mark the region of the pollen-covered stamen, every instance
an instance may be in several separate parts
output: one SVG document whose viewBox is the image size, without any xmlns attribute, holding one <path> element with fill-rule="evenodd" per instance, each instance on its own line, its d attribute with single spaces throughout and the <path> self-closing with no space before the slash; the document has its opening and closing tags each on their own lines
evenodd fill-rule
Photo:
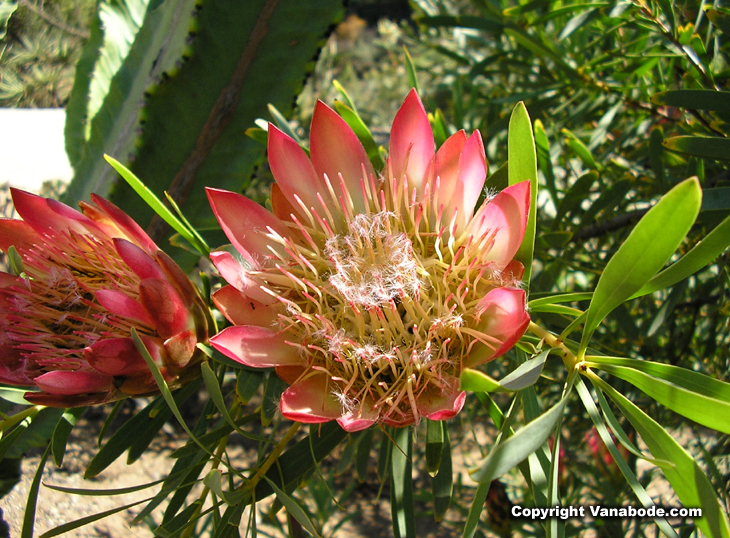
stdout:
<svg viewBox="0 0 730 538">
<path fill-rule="evenodd" d="M 291 340 L 309 366 L 309 371 L 326 372 L 331 382 L 331 393 L 347 413 L 363 412 L 366 400 L 386 423 L 416 422 L 421 416 L 419 401 L 442 398 L 444 393 L 451 391 L 471 348 L 478 342 L 494 349 L 498 340 L 469 327 L 479 322 L 475 306 L 492 289 L 499 285 L 490 266 L 473 254 L 486 238 L 455 238 L 456 215 L 446 226 L 441 225 L 444 206 L 435 207 L 430 201 L 418 202 L 406 179 L 395 180 L 391 175 L 377 185 L 374 178 L 363 176 L 360 186 L 365 199 L 365 213 L 354 213 L 354 203 L 342 177 L 338 174 L 340 194 L 336 195 L 328 177 L 324 178 L 330 200 L 319 208 L 310 208 L 313 218 L 309 223 L 292 220 L 303 243 L 270 235 L 273 241 L 283 246 L 288 260 L 249 273 L 263 289 L 288 307 L 280 317 L 280 329 L 292 334 Z M 429 231 L 437 222 L 441 227 Z M 345 226 L 333 226 L 344 220 Z"/>
</svg>

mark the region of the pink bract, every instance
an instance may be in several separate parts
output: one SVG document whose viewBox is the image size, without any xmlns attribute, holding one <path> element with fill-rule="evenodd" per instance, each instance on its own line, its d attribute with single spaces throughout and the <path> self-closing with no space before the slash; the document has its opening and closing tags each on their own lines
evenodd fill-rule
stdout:
<svg viewBox="0 0 730 538">
<path fill-rule="evenodd" d="M 427 114 L 416 92 L 411 91 L 394 119 L 385 169 L 375 171 L 360 141 L 342 117 L 319 101 L 312 118 L 310 159 L 299 144 L 271 124 L 268 145 L 270 165 L 276 182 L 272 189 L 273 215 L 242 195 L 215 189 L 207 190 L 214 213 L 240 257 L 225 249 L 210 256 L 228 284 L 214 295 L 214 302 L 232 325 L 211 339 L 211 344 L 230 358 L 250 367 L 274 368 L 290 386 L 281 397 L 281 413 L 291 420 L 314 423 L 336 420 L 347 431 L 357 431 L 378 423 L 401 427 L 423 419 L 444 420 L 454 417 L 464 405 L 465 393 L 459 390 L 458 378 L 463 368 L 477 366 L 504 354 L 523 335 L 529 321 L 519 280 L 525 270 L 514 258 L 526 231 L 530 194 L 529 182 L 516 183 L 476 207 L 482 197 L 488 168 L 481 134 L 458 131 L 437 150 Z"/>
<path fill-rule="evenodd" d="M 12 196 L 17 211 L 23 220 L 0 219 L 0 248 L 6 252 L 14 246 L 22 264 L 19 276 L 0 272 L 0 382 L 12 385 L 33 386 L 39 390 L 26 393 L 26 401 L 47 406 L 72 407 L 155 393 L 157 386 L 142 356 L 137 350 L 131 336 L 131 328 L 135 327 L 147 349 L 171 387 L 180 386 L 196 376 L 202 355 L 195 344 L 207 341 L 210 315 L 196 289 L 179 267 L 125 213 L 103 198 L 92 195 L 92 203 L 81 203 L 81 213 L 56 201 L 13 189 Z"/>
</svg>

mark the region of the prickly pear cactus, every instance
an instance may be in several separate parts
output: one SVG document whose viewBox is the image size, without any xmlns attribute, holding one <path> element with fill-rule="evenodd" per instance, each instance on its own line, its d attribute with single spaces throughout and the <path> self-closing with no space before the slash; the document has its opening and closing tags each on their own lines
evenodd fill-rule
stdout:
<svg viewBox="0 0 730 538">
<path fill-rule="evenodd" d="M 206 201 L 203 186 L 213 186 L 238 191 L 245 188 L 254 169 L 263 157 L 264 146 L 243 135 L 257 117 L 265 117 L 269 102 L 284 112 L 290 111 L 330 27 L 342 14 L 342 0 L 320 0 L 316 2 L 285 0 L 150 0 L 140 27 L 133 14 L 141 0 L 114 3 L 121 6 L 115 20 L 124 27 L 119 36 L 135 36 L 124 59 L 115 68 L 97 69 L 99 61 L 104 59 L 109 42 L 100 34 L 102 25 L 94 29 L 78 73 L 67 117 L 67 147 L 76 174 L 64 197 L 68 204 L 88 197 L 91 191 L 109 197 L 145 227 L 154 220 L 152 213 L 103 159 L 105 153 L 124 163 L 162 199 L 166 190 L 173 196 L 193 225 L 199 228 L 214 227 L 214 219 Z M 105 87 L 96 77 L 109 76 L 106 94 L 101 105 L 90 99 L 90 88 Z M 153 225 L 151 231 L 159 238 L 166 231 Z"/>
</svg>

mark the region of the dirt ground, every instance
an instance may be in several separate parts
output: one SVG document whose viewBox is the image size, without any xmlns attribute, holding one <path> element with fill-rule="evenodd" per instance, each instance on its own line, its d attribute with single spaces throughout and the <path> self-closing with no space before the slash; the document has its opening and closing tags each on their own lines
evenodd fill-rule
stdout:
<svg viewBox="0 0 730 538">
<path fill-rule="evenodd" d="M 49 459 L 44 470 L 36 513 L 35 532 L 36 537 L 63 524 L 124 506 L 151 497 L 159 490 L 157 486 L 138 492 L 119 495 L 83 496 L 70 494 L 45 487 L 51 485 L 62 487 L 105 490 L 131 487 L 164 478 L 175 462 L 169 455 L 185 443 L 185 434 L 181 434 L 168 424 L 163 429 L 142 457 L 131 465 L 126 465 L 126 455 L 122 456 L 98 476 L 89 480 L 83 480 L 83 473 L 96 451 L 96 439 L 103 420 L 87 420 L 83 416 L 70 435 L 63 466 L 57 467 Z M 381 491 L 372 460 L 372 480 L 356 485 L 351 495 L 344 504 L 345 512 L 334 510 L 324 530 L 328 535 L 339 519 L 349 519 L 332 536 L 347 538 L 370 538 L 391 536 L 392 532 L 388 491 L 387 486 Z M 153 536 L 152 529 L 161 521 L 162 509 L 154 512 L 150 520 L 131 526 L 134 518 L 145 505 L 143 503 L 60 535 L 69 538 L 149 538 Z M 9 494 L 0 500 L 3 518 L 9 527 L 10 538 L 20 538 L 29 488 L 41 457 L 41 451 L 36 451 L 22 461 L 22 479 Z M 454 525 L 437 525 L 429 514 L 418 519 L 419 538 L 448 538 L 461 536 Z M 229 454 L 241 468 L 246 468 L 255 456 L 255 451 L 242 446 L 232 446 Z M 286 537 L 259 509 L 259 535 Z M 351 467 L 336 479 L 335 497 L 356 478 Z M 429 487 L 426 478 L 414 475 L 417 486 Z M 277 515 L 281 524 L 285 525 L 284 515 L 282 511 Z M 331 458 L 330 465 L 336 464 L 336 460 Z M 456 464 L 463 467 L 467 460 Z M 245 537 L 245 528 L 240 534 Z"/>
</svg>

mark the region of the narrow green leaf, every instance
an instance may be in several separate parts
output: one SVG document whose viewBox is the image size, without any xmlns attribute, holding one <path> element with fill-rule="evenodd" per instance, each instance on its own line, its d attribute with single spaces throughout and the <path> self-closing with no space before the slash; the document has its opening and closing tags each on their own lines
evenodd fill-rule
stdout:
<svg viewBox="0 0 730 538">
<path fill-rule="evenodd" d="M 664 139 L 664 135 L 661 127 L 656 127 L 651 131 L 649 145 L 649 160 L 653 171 L 659 185 L 662 190 L 665 190 L 664 186 L 666 182 L 664 161 L 663 157 L 664 153 L 664 147 L 662 143 Z"/>
<path fill-rule="evenodd" d="M 574 32 L 580 28 L 591 16 L 595 10 L 595 8 L 587 10 L 575 15 L 566 23 L 558 37 L 558 41 L 562 41 L 568 37 Z"/>
<path fill-rule="evenodd" d="M 494 479 L 498 478 L 524 460 L 531 454 L 535 452 L 546 443 L 556 423 L 560 420 L 568 398 L 564 397 L 550 409 L 523 427 L 508 439 L 496 445 L 483 462 L 477 467 L 469 471 L 470 476 L 479 483 L 487 485 Z"/>
<path fill-rule="evenodd" d="M 123 404 L 125 400 L 118 400 L 114 405 L 112 409 L 107 416 L 97 438 L 97 448 L 101 448 L 102 441 L 106 433 L 116 417 Z"/>
<path fill-rule="evenodd" d="M 256 393 L 264 378 L 263 372 L 240 369 L 237 375 L 236 390 L 236 395 L 242 404 L 246 405 Z"/>
<path fill-rule="evenodd" d="M 581 160 L 586 167 L 596 170 L 598 166 L 591 152 L 586 144 L 572 132 L 565 128 L 560 131 L 566 138 L 566 142 L 569 146 Z"/>
<path fill-rule="evenodd" d="M 619 452 L 611 436 L 607 430 L 606 425 L 598 411 L 592 398 L 582 379 L 578 378 L 576 382 L 576 389 L 602 440 L 636 496 L 645 508 L 649 508 L 655 505 L 649 494 Z M 667 537 L 678 538 L 676 533 L 664 517 L 654 519 L 658 526 Z M 615 417 L 608 407 L 603 408 L 603 401 L 602 406 L 604 415 L 607 411 L 610 415 L 609 422 L 612 418 L 617 424 Z M 620 431 L 624 438 L 629 439 L 619 426 Z M 598 390 L 599 401 L 604 400 L 601 394 Z M 638 453 L 639 457 L 646 459 L 642 454 Z M 638 452 L 630 441 L 630 446 Z"/>
<path fill-rule="evenodd" d="M 417 77 L 415 66 L 411 57 L 405 45 L 403 48 L 405 60 L 407 77 L 408 77 L 409 86 L 419 92 L 418 82 Z"/>
<path fill-rule="evenodd" d="M 345 105 L 349 108 L 355 113 L 359 115 L 359 113 L 355 104 L 349 94 L 339 81 L 335 79 L 332 82 L 333 85 L 341 95 Z"/>
<path fill-rule="evenodd" d="M 730 246 L 730 217 L 727 217 L 702 240 L 693 247 L 688 253 L 673 264 L 657 274 L 630 298 L 636 298 L 673 285 L 692 275 L 710 263 Z"/>
<path fill-rule="evenodd" d="M 367 481 L 368 470 L 374 433 L 373 427 L 363 433 L 358 442 L 355 467 L 358 481 L 363 482 Z"/>
<path fill-rule="evenodd" d="M 426 424 L 427 429 L 426 440 L 426 464 L 428 473 L 433 477 L 439 472 L 443 450 L 444 440 L 444 433 L 442 425 L 442 421 L 435 421 L 427 419 Z"/>
<path fill-rule="evenodd" d="M 196 237 L 148 187 L 128 169 L 118 161 L 109 155 L 104 155 L 105 160 L 116 170 L 153 211 L 195 248 L 200 252 L 207 257 L 206 251 L 207 247 L 199 243 Z"/>
<path fill-rule="evenodd" d="M 592 292 L 578 292 L 576 293 L 570 293 L 552 294 L 544 297 L 540 297 L 529 301 L 528 305 L 530 309 L 546 305 L 551 304 L 589 300 L 592 298 Z"/>
<path fill-rule="evenodd" d="M 613 357 L 593 356 L 586 360 L 587 365 L 604 371 L 629 382 L 666 407 L 686 417 L 707 427 L 730 434 L 730 384 L 717 380 L 705 375 L 680 367 L 643 360 L 629 359 Z"/>
<path fill-rule="evenodd" d="M 555 177 L 550 154 L 550 146 L 545 129 L 542 122 L 537 118 L 534 122 L 534 134 L 536 146 L 536 152 L 539 169 L 542 171 L 546 181 L 546 185 L 554 204 L 557 205 L 558 201 L 557 192 L 555 182 Z"/>
<path fill-rule="evenodd" d="M 672 189 L 651 209 L 642 217 L 626 240 L 609 261 L 600 277 L 588 310 L 585 326 L 581 342 L 581 354 L 586 349 L 591 336 L 598 326 L 612 310 L 628 299 L 653 277 L 672 255 L 687 234 L 698 215 L 701 202 L 701 191 L 697 178 L 691 178 L 679 184 Z"/>
<path fill-rule="evenodd" d="M 541 353 L 532 359 L 524 362 L 500 381 L 495 380 L 486 374 L 480 371 L 468 368 L 464 369 L 460 377 L 460 390 L 475 392 L 512 392 L 521 390 L 534 384 L 539 378 L 550 350 Z"/>
<path fill-rule="evenodd" d="M 415 527 L 415 515 L 413 491 L 412 466 L 412 432 L 410 427 L 389 429 L 393 440 L 391 447 L 391 509 L 393 528 L 395 538 L 416 538 Z"/>
<path fill-rule="evenodd" d="M 712 538 L 730 538 L 730 530 L 727 515 L 718 500 L 714 488 L 702 470 L 692 458 L 673 438 L 664 428 L 607 383 L 594 374 L 590 376 L 591 381 L 601 390 L 608 395 L 628 419 L 656 458 L 672 462 L 674 467 L 663 467 L 662 470 L 666 478 L 670 482 L 683 506 L 702 508 L 702 517 L 696 518 L 694 522 L 704 534 Z"/>
<path fill-rule="evenodd" d="M 262 424 L 266 426 L 271 423 L 279 409 L 280 398 L 282 393 L 289 386 L 274 373 L 269 373 L 264 386 L 264 390 L 263 399 L 261 407 L 261 416 Z"/>
<path fill-rule="evenodd" d="M 200 442 L 187 425 L 180 412 L 176 401 L 167 384 L 150 354 L 134 327 L 131 330 L 131 335 L 137 350 L 143 357 L 159 388 L 163 398 L 175 417 L 187 434 L 189 438 L 198 444 L 204 451 L 209 452 L 205 446 L 200 443 Z"/>
<path fill-rule="evenodd" d="M 203 484 L 211 490 L 214 494 L 228 505 L 233 505 L 239 503 L 241 498 L 235 500 L 224 492 L 222 486 L 222 471 L 219 469 L 213 469 L 204 477 Z"/>
<path fill-rule="evenodd" d="M 17 0 L 3 0 L 0 4 L 0 39 L 5 38 L 7 31 L 7 25 L 9 20 L 17 8 L 18 4 Z"/>
<path fill-rule="evenodd" d="M 19 405 L 29 406 L 33 405 L 31 403 L 24 399 L 24 395 L 28 390 L 9 387 L 0 387 L 0 399 Z"/>
<path fill-rule="evenodd" d="M 156 486 L 165 481 L 165 479 L 162 479 L 139 485 L 114 489 L 96 489 L 74 488 L 45 483 L 44 482 L 44 487 L 64 493 L 73 495 L 97 497 L 100 496 L 110 496 L 123 495 L 140 491 Z"/>
<path fill-rule="evenodd" d="M 508 135 L 508 170 L 509 184 L 513 185 L 526 180 L 530 180 L 530 205 L 527 225 L 524 237 L 515 258 L 523 264 L 525 271 L 523 280 L 529 287 L 535 239 L 538 185 L 537 180 L 537 161 L 534 136 L 530 118 L 524 103 L 520 102 L 515 106 L 510 117 Z"/>
<path fill-rule="evenodd" d="M 702 207 L 701 209 L 703 212 L 708 211 L 730 211 L 730 187 L 721 187 L 719 188 L 704 189 L 704 193 Z"/>
<path fill-rule="evenodd" d="M 440 147 L 445 142 L 449 135 L 448 127 L 445 118 L 441 109 L 437 108 L 433 114 L 429 114 L 429 119 L 433 130 L 436 147 Z"/>
<path fill-rule="evenodd" d="M 304 142 L 292 128 L 287 118 L 272 104 L 268 104 L 267 107 L 277 127 L 295 141 L 308 153 L 308 149 Z"/>
<path fill-rule="evenodd" d="M 509 178 L 508 173 L 509 163 L 506 162 L 490 175 L 486 178 L 484 188 L 487 189 L 492 189 L 495 191 L 500 191 L 509 186 Z"/>
<path fill-rule="evenodd" d="M 724 114 L 730 114 L 730 92 L 705 89 L 685 89 L 660 92 L 651 96 L 651 102 L 657 105 L 688 109 L 693 110 L 700 110 L 720 112 Z"/>
<path fill-rule="evenodd" d="M 334 105 L 336 110 L 353 130 L 363 146 L 375 170 L 382 170 L 385 164 L 380 153 L 379 148 L 366 124 L 354 109 L 339 101 L 335 101 Z"/>
<path fill-rule="evenodd" d="M 442 429 L 443 434 L 442 453 L 440 457 L 440 466 L 437 474 L 431 477 L 431 488 L 434 506 L 434 518 L 436 522 L 441 521 L 445 515 L 451 503 L 451 499 L 453 490 L 453 475 L 451 451 L 447 421 L 443 421 L 439 423 Z"/>
<path fill-rule="evenodd" d="M 264 477 L 274 491 L 278 499 L 286 508 L 289 514 L 297 520 L 303 528 L 316 538 L 321 538 L 308 516 L 294 498 L 293 498 L 277 487 L 275 483 L 267 478 Z"/>
<path fill-rule="evenodd" d="M 0 438 L 0 463 L 3 460 L 8 450 L 12 447 L 14 443 L 24 432 L 31 423 L 32 417 L 27 417 L 21 421 L 17 425 L 10 433 L 3 432 L 2 440 Z"/>
<path fill-rule="evenodd" d="M 68 409 L 64 412 L 54 430 L 51 440 L 51 449 L 56 466 L 60 467 L 62 465 L 67 441 L 69 435 L 76 423 L 78 419 L 85 411 L 86 407 Z"/>
<path fill-rule="evenodd" d="M 721 32 L 730 35 L 730 14 L 720 10 L 716 9 L 709 9 L 705 12 L 714 25 L 718 27 Z"/>
<path fill-rule="evenodd" d="M 145 499 L 121 506 L 102 512 L 85 517 L 56 527 L 42 534 L 39 538 L 50 538 L 64 534 L 76 529 L 112 515 L 129 509 L 150 500 L 151 499 Z"/>
<path fill-rule="evenodd" d="M 46 449 L 38 464 L 35 474 L 28 491 L 28 496 L 23 519 L 23 526 L 21 532 L 20 538 L 32 538 L 33 534 L 35 519 L 39 491 L 44 468 L 51 452 L 50 444 Z"/>
<path fill-rule="evenodd" d="M 664 140 L 663 144 L 668 150 L 691 155 L 697 157 L 721 160 L 730 160 L 730 139 L 720 137 L 687 135 L 685 136 L 677 136 Z"/>
</svg>

